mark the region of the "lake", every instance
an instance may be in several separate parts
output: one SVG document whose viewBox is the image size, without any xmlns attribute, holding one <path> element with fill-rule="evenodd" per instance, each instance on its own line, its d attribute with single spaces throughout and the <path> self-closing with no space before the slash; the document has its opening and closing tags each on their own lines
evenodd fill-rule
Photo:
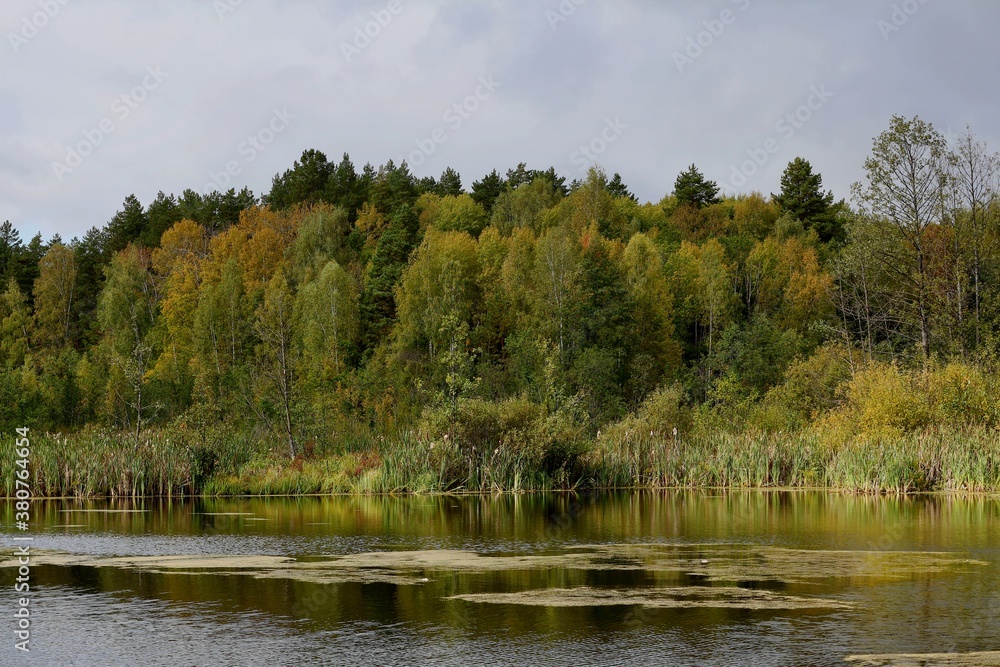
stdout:
<svg viewBox="0 0 1000 667">
<path fill-rule="evenodd" d="M 881 498 L 813 492 L 668 492 L 585 495 L 350 497 L 113 502 L 34 501 L 31 531 L 14 533 L 14 503 L 2 504 L 7 555 L 2 570 L 0 665 L 651 665 L 777 665 L 1000 664 L 1000 603 L 1000 499 L 943 497 Z M 30 654 L 16 650 L 15 537 L 32 536 Z M 899 654 L 944 654 L 910 658 Z"/>
</svg>

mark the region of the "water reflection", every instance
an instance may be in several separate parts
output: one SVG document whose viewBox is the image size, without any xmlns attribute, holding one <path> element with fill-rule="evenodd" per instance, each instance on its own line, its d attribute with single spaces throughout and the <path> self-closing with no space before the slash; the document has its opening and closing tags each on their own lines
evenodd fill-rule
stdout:
<svg viewBox="0 0 1000 667">
<path fill-rule="evenodd" d="M 31 660 L 40 664 L 136 664 L 127 651 L 144 651 L 140 664 L 432 664 L 840 664 L 846 654 L 991 650 L 1000 648 L 1000 624 L 994 611 L 1000 603 L 1000 504 L 997 499 L 945 497 L 885 498 L 798 492 L 708 494 L 677 492 L 605 495 L 534 495 L 495 497 L 351 497 L 279 499 L 215 499 L 129 503 L 49 501 L 34 504 L 36 548 L 105 557 L 128 555 L 214 554 L 291 556 L 301 561 L 377 551 L 464 550 L 497 556 L 556 555 L 586 545 L 660 545 L 710 560 L 709 571 L 721 554 L 760 559 L 765 550 L 948 552 L 986 561 L 986 566 L 918 569 L 896 578 L 813 572 L 809 577 L 751 578 L 721 582 L 695 571 L 649 570 L 635 555 L 603 555 L 589 567 L 518 568 L 483 571 L 428 569 L 419 584 L 319 583 L 284 577 L 262 578 L 239 572 L 199 573 L 84 566 L 38 566 L 33 572 L 39 611 Z M 478 603 L 454 597 L 544 590 L 652 590 L 692 586 L 726 586 L 790 596 L 816 596 L 850 604 L 850 609 L 650 608 L 634 605 L 558 606 Z M 4 527 L 12 526 L 14 507 L 1 505 Z M 5 584 L 0 604 L 12 609 L 13 590 Z M 11 655 L 0 646 L 0 665 Z"/>
</svg>

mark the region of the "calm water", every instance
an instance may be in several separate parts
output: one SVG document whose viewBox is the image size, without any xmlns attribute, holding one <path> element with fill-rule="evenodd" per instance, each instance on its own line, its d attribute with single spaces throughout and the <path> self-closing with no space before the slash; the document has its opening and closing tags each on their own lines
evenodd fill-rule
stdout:
<svg viewBox="0 0 1000 667">
<path fill-rule="evenodd" d="M 849 654 L 1000 650 L 1000 500 L 943 498 L 877 499 L 814 493 L 666 494 L 598 496 L 454 497 L 231 500 L 139 504 L 35 502 L 34 548 L 100 557 L 230 554 L 288 556 L 302 562 L 348 554 L 449 549 L 496 556 L 550 556 L 623 545 L 654 545 L 671 553 L 706 554 L 707 568 L 731 552 L 742 566 L 755 567 L 763 550 L 803 549 L 826 555 L 834 563 L 849 557 L 828 554 L 830 550 L 884 552 L 939 552 L 981 562 L 900 572 L 898 576 L 846 574 L 836 569 L 725 582 L 689 573 L 646 570 L 638 560 L 595 559 L 592 566 L 498 569 L 479 571 L 422 568 L 404 574 L 428 579 L 417 583 L 319 583 L 281 576 L 260 578 L 236 569 L 168 571 L 158 568 L 97 567 L 92 564 L 33 566 L 32 652 L 26 656 L 13 650 L 14 569 L 2 568 L 0 665 L 838 665 Z M 451 596 L 565 589 L 610 591 L 719 586 L 838 601 L 841 607 L 801 609 L 697 608 L 648 608 L 633 604 L 561 606 L 480 603 Z M 2 504 L 4 545 L 13 545 L 13 506 Z"/>
</svg>

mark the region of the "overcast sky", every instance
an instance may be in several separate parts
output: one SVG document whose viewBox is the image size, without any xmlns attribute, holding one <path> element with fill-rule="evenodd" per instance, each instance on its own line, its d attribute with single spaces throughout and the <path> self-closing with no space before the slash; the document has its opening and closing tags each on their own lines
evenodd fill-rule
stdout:
<svg viewBox="0 0 1000 667">
<path fill-rule="evenodd" d="M 492 169 L 553 167 L 569 178 L 581 177 L 592 160 L 623 179 L 642 201 L 657 201 L 670 192 L 676 175 L 692 162 L 729 192 L 777 191 L 781 171 L 796 155 L 809 159 L 838 197 L 847 197 L 875 136 L 887 127 L 891 115 L 920 116 L 944 132 L 962 132 L 967 124 L 994 149 L 1000 149 L 997 28 L 1000 24 L 1000 3 L 988 1 L 876 0 L 830 2 L 745 0 L 680 3 L 646 0 L 566 0 L 466 1 L 420 0 L 311 2 L 292 0 L 2 0 L 0 18 L 0 220 L 10 218 L 26 239 L 37 231 L 69 238 L 108 221 L 131 192 L 147 205 L 158 192 L 205 191 L 222 182 L 260 194 L 308 148 L 320 149 L 335 161 L 348 151 L 357 167 L 405 158 L 418 176 L 439 176 L 447 165 L 459 170 L 466 188 Z"/>
</svg>

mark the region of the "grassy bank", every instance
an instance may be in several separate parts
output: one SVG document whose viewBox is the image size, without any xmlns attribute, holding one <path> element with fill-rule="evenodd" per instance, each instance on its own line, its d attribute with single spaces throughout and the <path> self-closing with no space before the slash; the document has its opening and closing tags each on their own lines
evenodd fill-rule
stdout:
<svg viewBox="0 0 1000 667">
<path fill-rule="evenodd" d="M 389 438 L 361 441 L 291 461 L 281 455 L 282 445 L 258 434 L 218 430 L 207 437 L 169 431 L 148 432 L 137 442 L 133 437 L 108 431 L 87 431 L 68 437 L 33 434 L 30 484 L 37 495 L 72 497 L 127 496 L 357 494 L 459 492 L 509 492 L 581 488 L 828 488 L 869 493 L 956 492 L 1000 492 L 1000 433 L 990 428 L 945 428 L 914 434 L 854 437 L 832 445 L 817 432 L 684 435 L 617 430 L 583 443 L 557 460 L 540 456 L 527 447 L 501 445 L 492 449 L 463 448 L 445 438 L 431 439 L 411 433 Z M 13 439 L 5 439 L 0 457 L 0 474 L 6 496 L 14 495 Z"/>
</svg>

